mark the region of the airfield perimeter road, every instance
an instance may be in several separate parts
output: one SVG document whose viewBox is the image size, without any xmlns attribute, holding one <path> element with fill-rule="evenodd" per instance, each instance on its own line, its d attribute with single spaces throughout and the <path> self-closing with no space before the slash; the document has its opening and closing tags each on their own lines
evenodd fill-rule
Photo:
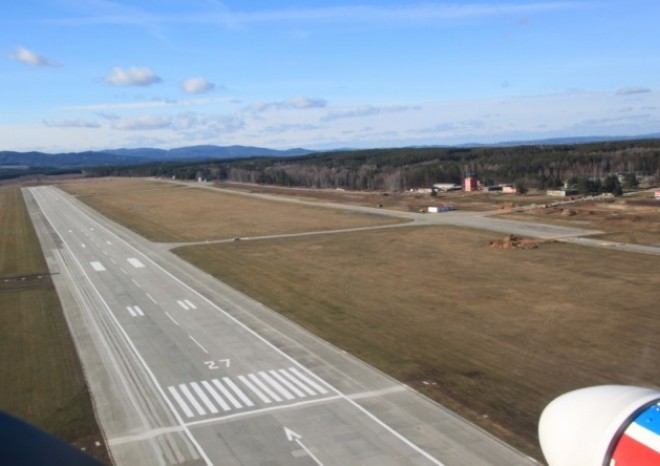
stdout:
<svg viewBox="0 0 660 466">
<path fill-rule="evenodd" d="M 476 212 L 472 211 L 453 211 L 435 214 L 408 212 L 328 202 L 319 202 L 269 194 L 249 192 L 220 188 L 204 183 L 185 182 L 173 180 L 159 180 L 192 188 L 212 190 L 229 194 L 255 198 L 268 201 L 282 202 L 315 207 L 349 211 L 357 213 L 385 216 L 410 221 L 406 223 L 361 227 L 329 231 L 320 231 L 246 238 L 252 240 L 313 235 L 390 228 L 417 226 L 456 226 L 536 238 L 565 242 L 590 247 L 614 249 L 627 252 L 654 255 L 660 255 L 660 246 L 634 244 L 602 240 L 589 237 L 603 233 L 599 231 L 546 224 L 538 222 L 507 220 L 495 217 L 503 211 Z M 165 248 L 170 249 L 181 246 L 196 244 L 231 241 L 226 239 L 212 241 L 163 244 Z"/>
<path fill-rule="evenodd" d="M 25 189 L 27 204 L 61 300 L 68 323 L 82 361 L 98 418 L 116 465 L 214 464 L 223 465 L 508 465 L 531 465 L 535 462 L 423 396 L 321 340 L 261 304 L 241 294 L 130 231 L 110 221 L 72 197 L 50 186 Z"/>
</svg>

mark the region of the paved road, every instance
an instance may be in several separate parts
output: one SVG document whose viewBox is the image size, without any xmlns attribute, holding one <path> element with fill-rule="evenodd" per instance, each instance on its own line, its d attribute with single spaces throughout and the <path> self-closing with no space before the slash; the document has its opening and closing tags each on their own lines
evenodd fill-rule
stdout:
<svg viewBox="0 0 660 466">
<path fill-rule="evenodd" d="M 116 464 L 329 465 L 527 465 L 536 463 L 442 407 L 307 332 L 261 304 L 241 294 L 131 232 L 115 224 L 53 187 L 26 189 L 28 206 L 51 271 L 90 386 L 96 412 Z"/>
</svg>

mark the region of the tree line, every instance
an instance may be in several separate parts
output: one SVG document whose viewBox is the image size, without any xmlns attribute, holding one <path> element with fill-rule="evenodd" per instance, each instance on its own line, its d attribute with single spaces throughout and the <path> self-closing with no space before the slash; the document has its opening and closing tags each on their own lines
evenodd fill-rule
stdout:
<svg viewBox="0 0 660 466">
<path fill-rule="evenodd" d="M 604 189 L 603 183 L 614 174 L 621 173 L 654 176 L 656 180 L 660 179 L 660 139 L 581 144 L 512 146 L 508 147 L 447 148 L 442 147 L 347 150 L 316 153 L 295 157 L 263 157 L 186 162 L 153 163 L 127 167 L 101 167 L 84 170 L 88 176 L 154 176 L 241 182 L 295 187 L 398 191 L 431 186 L 435 183 L 460 183 L 467 174 L 475 174 L 484 185 L 510 183 L 525 187 L 541 189 L 556 188 L 571 180 L 583 190 L 594 192 Z"/>
</svg>

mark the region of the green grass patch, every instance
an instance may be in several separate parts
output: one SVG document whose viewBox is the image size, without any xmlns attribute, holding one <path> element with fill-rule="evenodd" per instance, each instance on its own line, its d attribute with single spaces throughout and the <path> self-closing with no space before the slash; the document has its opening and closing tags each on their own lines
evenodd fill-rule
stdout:
<svg viewBox="0 0 660 466">
<path fill-rule="evenodd" d="M 0 409 L 33 424 L 74 445 L 87 447 L 87 451 L 102 461 L 109 462 L 106 447 L 96 447 L 93 442 L 102 440 L 80 364 L 63 315 L 57 295 L 51 280 L 37 239 L 19 189 L 1 188 L 0 193 L 0 352 L 3 356 L 0 360 Z M 45 274 L 40 278 L 35 278 L 39 274 Z"/>
</svg>

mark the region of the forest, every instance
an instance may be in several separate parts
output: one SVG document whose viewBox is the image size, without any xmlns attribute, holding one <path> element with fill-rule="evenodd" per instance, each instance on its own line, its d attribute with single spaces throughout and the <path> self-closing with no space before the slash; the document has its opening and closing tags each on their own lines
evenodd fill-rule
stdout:
<svg viewBox="0 0 660 466">
<path fill-rule="evenodd" d="M 607 179 L 618 173 L 627 173 L 632 176 L 631 183 L 636 183 L 637 177 L 660 179 L 660 139 L 559 145 L 533 145 L 463 148 L 439 147 L 350 150 L 323 152 L 294 157 L 262 157 L 186 162 L 153 163 L 127 167 L 104 167 L 85 169 L 86 176 L 154 176 L 239 182 L 310 188 L 338 188 L 356 190 L 400 191 L 431 186 L 435 183 L 459 183 L 468 174 L 475 174 L 484 185 L 510 183 L 526 188 L 544 189 L 557 187 L 570 180 L 590 191 L 598 190 Z"/>
</svg>

